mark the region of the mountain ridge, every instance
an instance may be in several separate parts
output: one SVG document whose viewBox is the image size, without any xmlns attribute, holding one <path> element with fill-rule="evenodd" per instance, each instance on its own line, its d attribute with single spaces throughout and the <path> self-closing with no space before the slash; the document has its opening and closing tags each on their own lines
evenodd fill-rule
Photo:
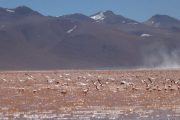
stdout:
<svg viewBox="0 0 180 120">
<path fill-rule="evenodd" d="M 44 15 L 34 10 L 29 7 L 25 6 L 18 6 L 15 8 L 8 8 L 0 7 L 0 11 L 3 11 L 1 10 L 11 13 L 18 12 L 22 12 L 22 10 L 24 14 L 29 13 L 27 12 L 31 13 L 34 13 L 38 15 L 46 16 L 50 16 L 48 15 Z M 60 15 L 59 17 L 68 16 L 78 14 L 76 15 L 81 15 L 86 16 L 91 18 L 93 16 L 99 13 L 105 13 L 105 15 L 112 15 L 110 16 L 114 15 L 117 16 L 121 16 L 121 17 L 129 19 L 140 23 L 144 23 L 144 22 L 140 22 L 132 19 L 130 18 L 128 18 L 118 14 L 116 14 L 112 11 L 110 10 L 106 10 L 104 11 L 100 11 L 96 13 L 89 16 L 81 13 L 73 13 L 65 15 Z M 165 16 L 175 19 L 179 21 L 180 20 L 176 18 L 168 15 L 162 14 L 156 14 L 150 17 L 150 18 L 145 21 L 145 22 L 147 21 L 152 18 L 158 16 Z M 53 17 L 57 17 L 58 16 L 51 16 Z"/>
<path fill-rule="evenodd" d="M 111 11 L 100 12 L 94 15 L 104 14 L 102 15 L 107 16 L 98 23 L 96 19 L 91 19 L 92 16 L 87 16 L 80 13 L 65 15 L 57 17 L 43 15 L 27 7 L 23 6 L 12 9 L 4 8 L 0 8 L 0 69 L 80 69 L 103 68 L 112 68 L 116 67 L 123 68 L 134 68 L 147 66 L 149 67 L 163 65 L 164 63 L 175 64 L 175 63 L 179 64 L 178 59 L 180 58 L 179 54 L 180 48 L 179 35 L 178 29 L 175 30 L 168 27 L 162 28 L 164 27 L 158 28 L 144 23 L 138 22 L 114 13 Z M 177 22 L 175 27 L 178 27 Z"/>
</svg>

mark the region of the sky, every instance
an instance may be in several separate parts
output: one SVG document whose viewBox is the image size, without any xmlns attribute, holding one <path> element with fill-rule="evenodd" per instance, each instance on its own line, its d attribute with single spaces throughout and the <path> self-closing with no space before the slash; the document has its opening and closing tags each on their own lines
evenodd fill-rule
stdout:
<svg viewBox="0 0 180 120">
<path fill-rule="evenodd" d="M 165 14 L 180 19 L 180 0 L 0 0 L 0 7 L 9 8 L 14 8 L 18 6 L 27 6 L 45 15 L 55 16 L 59 16 L 67 14 L 77 13 L 81 13 L 87 15 L 91 15 L 97 12 L 102 11 L 108 10 L 112 10 L 114 13 L 119 14 L 132 19 L 142 22 L 148 19 L 152 16 L 156 14 Z"/>
</svg>

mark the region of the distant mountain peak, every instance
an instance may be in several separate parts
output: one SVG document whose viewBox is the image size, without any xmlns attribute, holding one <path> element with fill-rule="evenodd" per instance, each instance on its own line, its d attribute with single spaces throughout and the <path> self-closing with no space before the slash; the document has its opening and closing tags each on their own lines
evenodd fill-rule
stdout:
<svg viewBox="0 0 180 120">
<path fill-rule="evenodd" d="M 15 7 L 14 11 L 19 14 L 23 15 L 34 14 L 39 15 L 41 14 L 37 12 L 26 6 L 20 6 L 16 8 Z M 12 8 L 12 10 L 13 10 L 13 9 Z"/>
<path fill-rule="evenodd" d="M 76 14 L 72 14 L 61 16 L 61 17 L 74 20 L 79 21 L 92 21 L 92 19 L 87 16 L 80 13 L 74 13 Z"/>
<path fill-rule="evenodd" d="M 143 23 L 145 23 L 145 24 L 153 27 L 165 29 L 170 30 L 176 32 L 180 32 L 180 21 L 177 19 L 167 15 L 161 15 L 157 14 L 157 15 L 152 16 L 150 19 Z"/>
<path fill-rule="evenodd" d="M 166 28 L 171 29 L 175 27 L 173 26 L 177 26 L 179 29 L 180 25 L 180 21 L 177 19 L 167 15 L 163 15 L 157 14 L 153 16 L 144 23 L 150 26 L 161 28 Z"/>
<path fill-rule="evenodd" d="M 172 22 L 178 21 L 178 20 L 172 17 L 167 15 L 162 15 L 159 14 L 155 15 L 151 18 L 156 20 L 159 21 L 157 20 L 162 21 L 162 20 L 165 21 L 170 21 L 168 22 L 174 21 Z"/>
<path fill-rule="evenodd" d="M 101 21 L 105 19 L 107 17 L 115 15 L 112 11 L 108 10 L 106 11 L 101 11 L 91 16 L 90 17 L 95 20 L 97 21 Z"/>
<path fill-rule="evenodd" d="M 167 15 L 157 14 L 153 15 L 155 16 L 151 16 L 155 18 L 166 17 L 171 17 Z"/>
<path fill-rule="evenodd" d="M 106 16 L 115 15 L 113 11 L 109 10 L 105 11 L 102 13 Z"/>
<path fill-rule="evenodd" d="M 135 21 L 127 18 L 120 15 L 115 14 L 115 13 L 110 10 L 106 10 L 108 11 L 101 11 L 91 16 L 90 17 L 95 20 L 95 21 L 99 23 L 114 24 L 137 24 L 139 23 Z"/>
<path fill-rule="evenodd" d="M 36 11 L 35 11 L 30 8 L 26 6 L 18 6 L 20 7 L 12 8 L 0 8 L 0 14 L 4 16 L 8 15 L 12 15 L 15 16 L 13 15 L 18 16 L 16 15 L 20 16 L 33 15 L 42 15 Z"/>
<path fill-rule="evenodd" d="M 97 21 L 101 21 L 104 20 L 106 16 L 105 17 L 104 12 L 100 11 L 102 12 L 99 12 L 94 15 L 90 16 L 91 18 Z"/>
<path fill-rule="evenodd" d="M 18 10 L 16 9 L 21 9 L 25 10 L 25 9 L 30 11 L 34 11 L 32 9 L 26 6 L 19 6 L 14 9 Z"/>
</svg>

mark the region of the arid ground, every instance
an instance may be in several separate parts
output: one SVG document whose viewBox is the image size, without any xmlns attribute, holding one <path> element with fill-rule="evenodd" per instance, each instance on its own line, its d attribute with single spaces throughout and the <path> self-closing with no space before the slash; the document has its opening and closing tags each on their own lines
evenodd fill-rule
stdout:
<svg viewBox="0 0 180 120">
<path fill-rule="evenodd" d="M 163 120 L 167 119 L 178 120 L 180 119 L 180 70 L 116 70 L 112 71 L 104 70 L 72 70 L 66 71 L 61 70 L 62 71 L 0 71 L 0 118 L 5 119 L 17 118 L 20 119 L 68 119 L 96 120 L 97 119 L 104 120 L 108 119 L 137 120 L 152 120 L 156 119 Z"/>
</svg>

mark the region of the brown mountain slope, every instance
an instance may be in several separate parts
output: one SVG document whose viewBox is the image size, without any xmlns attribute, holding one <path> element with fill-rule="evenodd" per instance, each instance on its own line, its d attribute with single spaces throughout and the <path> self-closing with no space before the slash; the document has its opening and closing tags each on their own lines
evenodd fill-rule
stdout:
<svg viewBox="0 0 180 120">
<path fill-rule="evenodd" d="M 58 17 L 43 16 L 43 15 L 26 7 L 19 7 L 15 9 L 0 8 L 0 69 L 48 69 L 79 68 L 87 68 L 85 69 L 93 68 L 116 67 L 125 68 L 149 65 L 147 66 L 155 66 L 163 64 L 165 57 L 169 61 L 173 61 L 172 64 L 178 63 L 180 42 L 179 41 L 180 35 L 175 32 L 170 32 L 165 29 L 153 28 L 138 22 L 137 24 L 128 24 L 122 23 L 121 19 L 127 19 L 121 16 L 117 16 L 113 17 L 114 14 L 107 13 L 111 17 L 105 22 L 97 22 L 89 17 L 81 14 L 75 14 Z M 128 19 L 130 23 L 135 21 Z M 169 59 L 173 57 L 173 60 Z"/>
</svg>

